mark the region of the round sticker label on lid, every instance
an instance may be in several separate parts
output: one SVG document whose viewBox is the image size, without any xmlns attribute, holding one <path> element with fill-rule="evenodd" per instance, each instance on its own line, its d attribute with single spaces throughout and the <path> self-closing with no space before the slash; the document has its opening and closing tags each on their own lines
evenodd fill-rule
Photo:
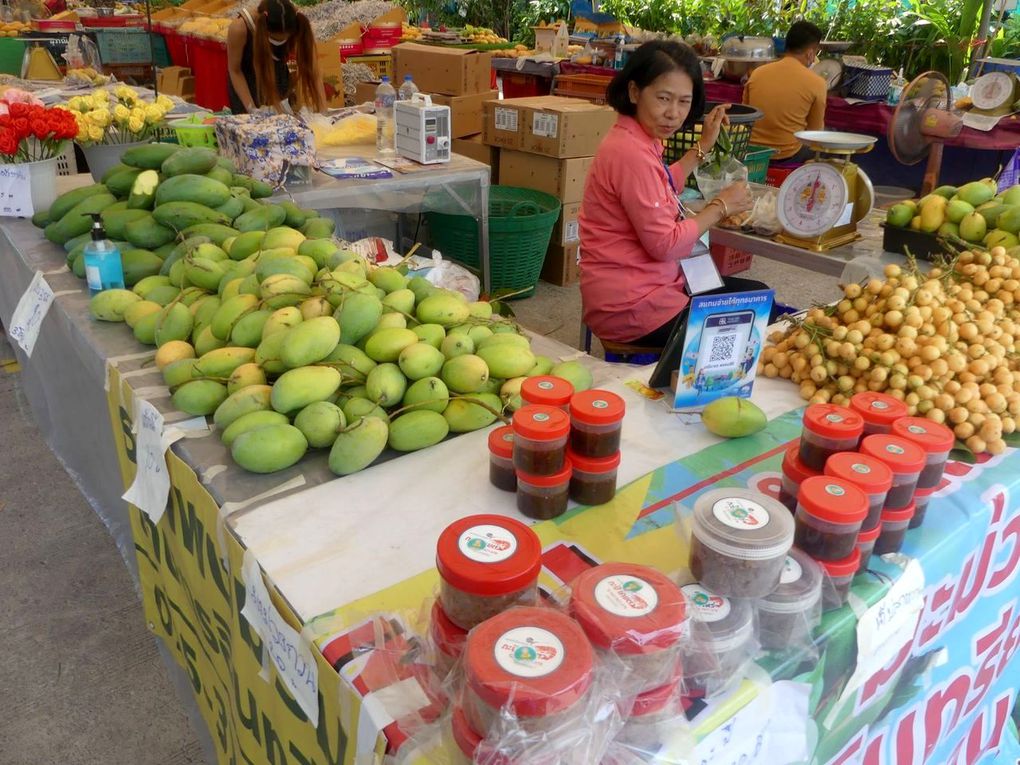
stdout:
<svg viewBox="0 0 1020 765">
<path fill-rule="evenodd" d="M 514 442 L 514 436 L 513 432 L 508 432 L 503 434 L 502 439 L 505 442 Z"/>
<path fill-rule="evenodd" d="M 926 434 L 928 433 L 927 429 L 921 426 L 917 425 L 911 425 L 906 428 L 910 433 L 918 435 Z"/>
<path fill-rule="evenodd" d="M 830 422 L 837 423 L 843 422 L 844 420 L 843 416 L 835 413 L 831 413 L 826 415 L 825 419 Z"/>
<path fill-rule="evenodd" d="M 889 406 L 886 402 L 882 401 L 871 401 L 871 408 L 879 410 L 885 410 L 889 408 Z"/>
<path fill-rule="evenodd" d="M 859 463 L 855 463 L 850 466 L 853 471 L 863 475 L 870 474 L 871 470 L 869 466 L 865 464 Z"/>
<path fill-rule="evenodd" d="M 636 577 L 621 575 L 614 575 L 602 579 L 593 590 L 596 601 L 603 609 L 616 616 L 634 618 L 646 615 L 654 611 L 658 603 L 658 594 L 652 586 L 644 580 Z"/>
<path fill-rule="evenodd" d="M 792 556 L 787 556 L 784 562 L 784 567 L 780 579 L 780 584 L 789 584 L 800 580 L 803 574 L 802 566 Z"/>
<path fill-rule="evenodd" d="M 554 388 L 553 382 L 548 381 L 540 381 L 536 387 L 543 390 L 550 390 Z"/>
<path fill-rule="evenodd" d="M 458 542 L 459 551 L 466 557 L 476 562 L 487 564 L 502 562 L 513 556 L 517 549 L 518 543 L 516 537 L 508 530 L 500 526 L 484 524 L 472 527 L 463 532 Z"/>
<path fill-rule="evenodd" d="M 887 444 L 885 448 L 888 453 L 897 455 L 901 455 L 905 453 L 905 450 L 901 447 L 895 444 Z"/>
<path fill-rule="evenodd" d="M 716 519 L 725 525 L 735 529 L 744 530 L 762 528 L 770 522 L 770 516 L 768 510 L 761 505 L 752 501 L 740 498 L 730 498 L 717 501 L 713 506 L 712 511 Z"/>
<path fill-rule="evenodd" d="M 591 406 L 597 409 L 603 409 L 608 408 L 609 405 L 607 401 L 601 399 L 597 399 L 592 401 Z"/>
<path fill-rule="evenodd" d="M 550 420 L 549 415 L 544 412 L 539 412 L 532 415 L 533 421 L 538 422 L 544 422 Z"/>
<path fill-rule="evenodd" d="M 722 620 L 729 615 L 731 608 L 730 602 L 726 598 L 717 595 L 697 584 L 691 584 L 680 587 L 692 609 L 692 618 L 702 623 L 710 623 Z"/>
<path fill-rule="evenodd" d="M 833 484 L 829 484 L 825 486 L 825 490 L 829 495 L 839 497 L 845 495 L 845 490 L 841 487 L 837 485 Z"/>
<path fill-rule="evenodd" d="M 494 656 L 500 667 L 510 674 L 525 678 L 537 678 L 545 676 L 557 670 L 564 660 L 565 650 L 562 641 L 550 631 L 537 627 L 523 626 L 512 629 L 500 636 L 494 647 Z"/>
</svg>

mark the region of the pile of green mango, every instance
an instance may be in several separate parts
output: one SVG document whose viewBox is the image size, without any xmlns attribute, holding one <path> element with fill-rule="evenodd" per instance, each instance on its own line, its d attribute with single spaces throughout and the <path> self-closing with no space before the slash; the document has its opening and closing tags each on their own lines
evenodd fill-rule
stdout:
<svg viewBox="0 0 1020 765">
<path fill-rule="evenodd" d="M 128 289 L 102 291 L 91 300 L 91 315 L 98 320 L 127 323 L 140 343 L 159 347 L 156 358 L 177 409 L 192 415 L 210 415 L 236 463 L 251 472 L 270 473 L 292 466 L 311 448 L 329 449 L 329 467 L 340 476 L 371 466 L 387 448 L 403 453 L 433 446 L 449 435 L 484 428 L 520 404 L 519 388 L 528 375 L 555 374 L 571 381 L 577 391 L 592 387 L 591 373 L 576 361 L 559 363 L 535 354 L 515 323 L 494 314 L 489 302 L 469 302 L 459 293 L 437 288 L 420 276 L 409 278 L 404 268 L 378 267 L 332 240 L 333 222 L 287 202 L 257 201 L 266 190 L 231 173 L 232 187 L 209 173 L 228 168 L 214 152 L 156 144 L 145 148 L 161 155 L 124 156 L 127 169 L 115 172 L 86 195 L 77 190 L 57 199 L 52 208 L 58 227 L 39 219 L 53 242 L 75 230 L 85 201 L 128 194 L 123 207 L 101 210 L 110 238 L 127 240 L 122 255 Z M 120 172 L 132 175 L 131 184 L 118 178 Z"/>
<path fill-rule="evenodd" d="M 999 193 L 994 179 L 984 179 L 968 183 L 961 187 L 943 186 L 921 200 L 898 203 L 889 209 L 886 219 L 888 225 L 900 228 L 908 228 L 945 237 L 957 237 L 971 243 L 989 248 L 1003 246 L 1014 258 L 1020 256 L 1020 184 Z"/>
</svg>

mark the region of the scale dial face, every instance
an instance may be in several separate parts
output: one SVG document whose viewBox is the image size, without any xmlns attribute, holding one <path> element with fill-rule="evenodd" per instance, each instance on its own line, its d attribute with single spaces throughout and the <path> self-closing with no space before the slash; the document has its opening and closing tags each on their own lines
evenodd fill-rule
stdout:
<svg viewBox="0 0 1020 765">
<path fill-rule="evenodd" d="M 849 192 L 847 184 L 841 172 L 830 164 L 814 162 L 799 167 L 784 181 L 780 189 L 777 202 L 778 217 L 787 233 L 803 239 L 814 239 L 826 233 L 836 226 L 845 213 Z"/>
<path fill-rule="evenodd" d="M 982 76 L 975 82 L 971 89 L 971 96 L 974 107 L 984 110 L 994 110 L 1007 106 L 1012 102 L 1014 94 L 1014 82 L 1010 75 L 1004 72 L 994 72 Z"/>
</svg>

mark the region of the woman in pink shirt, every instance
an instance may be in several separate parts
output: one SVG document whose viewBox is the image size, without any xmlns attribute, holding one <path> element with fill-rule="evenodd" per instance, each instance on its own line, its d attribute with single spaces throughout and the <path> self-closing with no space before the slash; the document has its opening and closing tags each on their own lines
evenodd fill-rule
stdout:
<svg viewBox="0 0 1020 765">
<path fill-rule="evenodd" d="M 601 339 L 661 347 L 689 301 L 679 261 L 692 254 L 701 236 L 725 217 L 751 209 L 753 202 L 746 182 L 728 186 L 699 213 L 685 219 L 676 193 L 714 145 L 722 126 L 728 123 L 725 106 L 718 106 L 705 117 L 699 144 L 669 168 L 664 165 L 662 140 L 701 117 L 704 107 L 704 89 L 698 57 L 686 44 L 656 40 L 642 45 L 608 87 L 608 102 L 621 115 L 599 147 L 587 178 L 580 217 L 582 305 L 585 324 Z M 722 291 L 763 288 L 760 283 L 728 278 Z"/>
</svg>

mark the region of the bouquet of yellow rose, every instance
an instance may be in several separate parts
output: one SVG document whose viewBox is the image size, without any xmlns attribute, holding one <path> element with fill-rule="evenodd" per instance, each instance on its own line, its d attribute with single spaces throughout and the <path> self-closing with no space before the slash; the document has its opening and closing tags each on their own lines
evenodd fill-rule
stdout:
<svg viewBox="0 0 1020 765">
<path fill-rule="evenodd" d="M 166 96 L 159 96 L 155 101 L 147 102 L 141 99 L 136 92 L 127 86 L 122 85 L 113 90 L 96 89 L 90 95 L 73 97 L 65 104 L 74 116 L 78 126 L 76 141 L 82 145 L 133 143 L 151 138 L 154 132 L 162 123 L 166 114 L 173 108 L 173 102 Z"/>
</svg>

